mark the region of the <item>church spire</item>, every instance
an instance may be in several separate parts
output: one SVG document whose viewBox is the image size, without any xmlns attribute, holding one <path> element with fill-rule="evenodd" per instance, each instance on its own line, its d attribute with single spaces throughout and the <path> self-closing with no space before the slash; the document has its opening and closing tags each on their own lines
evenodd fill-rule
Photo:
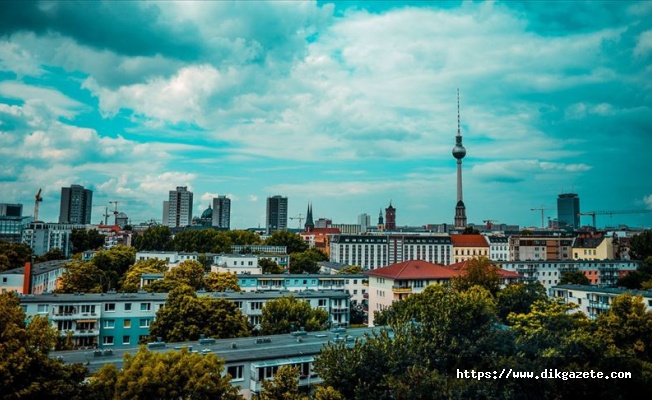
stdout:
<svg viewBox="0 0 652 400">
<path fill-rule="evenodd" d="M 305 225 L 304 223 L 305 232 L 312 232 L 314 229 L 314 223 L 312 211 L 312 205 L 310 202 L 308 205 Z"/>
</svg>

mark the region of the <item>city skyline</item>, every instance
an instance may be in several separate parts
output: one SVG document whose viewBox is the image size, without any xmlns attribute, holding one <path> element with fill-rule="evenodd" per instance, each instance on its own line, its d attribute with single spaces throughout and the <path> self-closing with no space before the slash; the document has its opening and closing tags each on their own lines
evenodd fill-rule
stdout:
<svg viewBox="0 0 652 400">
<path fill-rule="evenodd" d="M 31 215 L 36 192 L 42 187 L 39 220 L 58 220 L 61 188 L 77 184 L 93 191 L 92 223 L 98 223 L 113 200 L 134 223 L 161 218 L 161 205 L 173 188 L 186 185 L 193 194 L 193 216 L 199 216 L 218 195 L 231 199 L 231 229 L 265 226 L 267 197 L 281 195 L 289 199 L 288 218 L 299 216 L 310 203 L 315 219 L 327 218 L 336 223 L 355 223 L 360 214 L 374 215 L 391 203 L 396 209 L 396 226 L 452 223 L 456 197 L 456 160 L 450 156 L 458 125 L 456 91 L 460 92 L 461 132 L 467 152 L 463 162 L 464 198 L 468 223 L 481 224 L 483 220 L 526 226 L 541 226 L 541 214 L 531 208 L 546 207 L 545 217 L 556 218 L 557 195 L 572 192 L 581 197 L 581 211 L 652 209 L 652 187 L 640 173 L 652 168 L 646 149 L 652 147 L 652 100 L 648 66 L 652 64 L 652 2 L 524 2 L 415 2 L 160 2 L 78 3 L 0 2 L 0 155 L 0 202 L 23 204 L 23 215 Z M 619 223 L 652 227 L 652 214 L 597 216 L 597 226 Z M 581 225 L 589 225 L 592 219 L 582 216 Z"/>
</svg>

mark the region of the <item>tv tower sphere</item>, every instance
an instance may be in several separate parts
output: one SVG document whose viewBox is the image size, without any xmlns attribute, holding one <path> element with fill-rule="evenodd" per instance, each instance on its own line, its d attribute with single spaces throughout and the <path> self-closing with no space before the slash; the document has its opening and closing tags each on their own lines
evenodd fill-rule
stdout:
<svg viewBox="0 0 652 400">
<path fill-rule="evenodd" d="M 458 160 L 464 158 L 466 154 L 466 150 L 464 146 L 461 143 L 461 137 L 459 136 L 456 138 L 458 139 L 456 144 L 452 151 L 452 155 Z"/>
</svg>

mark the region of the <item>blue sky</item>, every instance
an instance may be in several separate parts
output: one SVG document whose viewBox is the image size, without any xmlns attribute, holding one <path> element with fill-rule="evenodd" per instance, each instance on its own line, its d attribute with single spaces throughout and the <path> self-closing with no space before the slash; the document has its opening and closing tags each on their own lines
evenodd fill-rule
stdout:
<svg viewBox="0 0 652 400">
<path fill-rule="evenodd" d="M 354 223 L 361 212 L 374 219 L 391 202 L 397 209 L 397 225 L 452 222 L 456 200 L 455 161 L 451 154 L 457 127 L 456 88 L 460 89 L 461 125 L 467 155 L 463 163 L 464 195 L 469 223 L 488 219 L 524 226 L 540 225 L 539 207 L 555 208 L 557 194 L 572 190 L 580 195 L 582 211 L 652 209 L 652 2 L 426 2 L 254 2 L 0 2 L 0 198 L 0 202 L 20 202 L 30 215 L 36 190 L 43 188 L 40 218 L 57 221 L 61 187 L 79 183 L 94 190 L 93 222 L 99 222 L 109 201 L 116 201 L 134 222 L 161 218 L 163 201 L 175 186 L 188 186 L 195 193 L 194 215 L 199 215 L 217 193 L 232 198 L 232 228 L 247 228 L 264 224 L 265 197 L 279 194 L 289 197 L 290 216 L 304 215 L 311 201 L 315 218 L 326 217 L 337 223 Z M 610 223 L 652 226 L 652 213 L 598 218 L 598 226 Z"/>
</svg>

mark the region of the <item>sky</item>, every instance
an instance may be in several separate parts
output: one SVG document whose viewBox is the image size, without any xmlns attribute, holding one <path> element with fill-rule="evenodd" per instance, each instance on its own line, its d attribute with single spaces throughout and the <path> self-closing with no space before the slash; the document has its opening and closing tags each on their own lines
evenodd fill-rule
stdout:
<svg viewBox="0 0 652 400">
<path fill-rule="evenodd" d="M 463 161 L 464 199 L 470 224 L 486 220 L 523 226 L 540 226 L 542 207 L 546 218 L 556 218 L 556 196 L 567 191 L 579 194 L 581 210 L 652 210 L 652 2 L 600 1 L 449 2 L 407 1 L 331 2 L 327 1 L 71 2 L 1 1 L 0 14 L 0 202 L 24 204 L 24 215 L 32 215 L 35 192 L 43 188 L 38 219 L 57 222 L 61 187 L 80 184 L 94 191 L 92 222 L 99 223 L 111 201 L 135 223 L 162 218 L 162 203 L 177 186 L 187 186 L 194 194 L 194 215 L 200 215 L 217 194 L 231 198 L 231 227 L 237 229 L 264 226 L 267 196 L 288 196 L 290 227 L 298 227 L 311 202 L 314 218 L 329 218 L 335 223 L 356 223 L 358 214 L 368 213 L 375 224 L 380 210 L 394 205 L 397 226 L 452 223 L 456 198 L 456 165 L 451 153 L 457 130 L 457 93 L 459 88 L 460 126 L 467 154 Z M 597 226 L 619 223 L 652 227 L 652 214 L 598 215 Z"/>
</svg>

